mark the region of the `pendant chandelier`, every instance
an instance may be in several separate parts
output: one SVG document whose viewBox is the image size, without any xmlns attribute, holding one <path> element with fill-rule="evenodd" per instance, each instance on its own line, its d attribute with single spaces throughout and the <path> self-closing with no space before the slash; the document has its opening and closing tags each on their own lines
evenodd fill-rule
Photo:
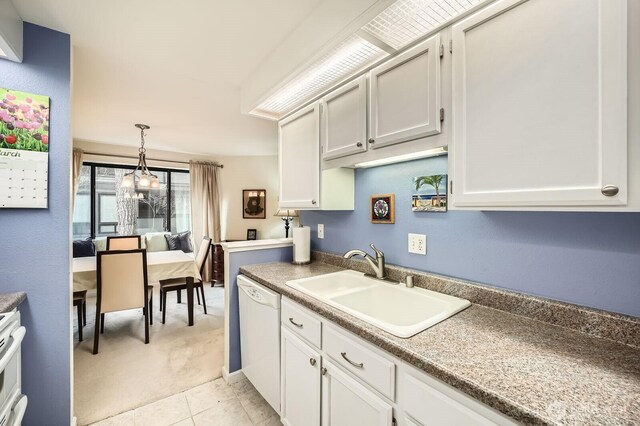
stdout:
<svg viewBox="0 0 640 426">
<path fill-rule="evenodd" d="M 123 177 L 121 185 L 126 188 L 131 188 L 137 190 L 141 190 L 156 189 L 160 188 L 160 182 L 157 176 L 150 172 L 146 163 L 145 136 L 145 130 L 149 130 L 150 126 L 143 124 L 135 124 L 135 127 L 140 128 L 141 141 L 141 145 L 139 149 L 139 157 L 137 166 L 133 171 L 126 174 Z M 136 195 L 136 198 L 143 198 L 141 193 Z"/>
</svg>

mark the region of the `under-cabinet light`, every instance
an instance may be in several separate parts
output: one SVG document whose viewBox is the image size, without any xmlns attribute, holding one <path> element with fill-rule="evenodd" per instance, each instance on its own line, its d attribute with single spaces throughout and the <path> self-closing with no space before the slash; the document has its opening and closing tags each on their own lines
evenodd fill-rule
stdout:
<svg viewBox="0 0 640 426">
<path fill-rule="evenodd" d="M 448 153 L 446 146 L 432 149 L 413 153 L 405 154 L 374 160 L 354 164 L 354 168 L 367 168 L 384 165 L 403 162 L 412 160 L 443 155 Z"/>
<path fill-rule="evenodd" d="M 1 49 L 3 48 L 0 48 L 0 57 L 5 57 L 7 56 L 5 52 Z"/>
</svg>

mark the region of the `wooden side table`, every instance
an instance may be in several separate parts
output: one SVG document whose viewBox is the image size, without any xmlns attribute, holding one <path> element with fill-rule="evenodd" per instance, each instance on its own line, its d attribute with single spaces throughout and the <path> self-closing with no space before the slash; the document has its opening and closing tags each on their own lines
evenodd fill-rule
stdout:
<svg viewBox="0 0 640 426">
<path fill-rule="evenodd" d="M 211 285 L 213 288 L 214 284 L 220 283 L 224 284 L 224 250 L 220 244 L 212 244 L 212 249 L 211 253 L 212 257 L 212 276 Z"/>
</svg>

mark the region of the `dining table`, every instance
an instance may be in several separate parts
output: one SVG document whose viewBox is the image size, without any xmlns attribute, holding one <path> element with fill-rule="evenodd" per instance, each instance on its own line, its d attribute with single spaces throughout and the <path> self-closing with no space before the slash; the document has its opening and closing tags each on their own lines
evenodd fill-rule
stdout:
<svg viewBox="0 0 640 426">
<path fill-rule="evenodd" d="M 193 253 L 186 253 L 180 250 L 147 252 L 147 274 L 149 284 L 155 284 L 163 280 L 182 278 L 186 278 L 186 287 L 188 311 L 188 325 L 192 326 L 194 322 L 194 299 L 193 291 L 194 279 L 200 280 L 201 278 Z M 83 257 L 73 258 L 73 291 L 90 290 L 97 289 L 97 267 L 96 256 Z"/>
</svg>

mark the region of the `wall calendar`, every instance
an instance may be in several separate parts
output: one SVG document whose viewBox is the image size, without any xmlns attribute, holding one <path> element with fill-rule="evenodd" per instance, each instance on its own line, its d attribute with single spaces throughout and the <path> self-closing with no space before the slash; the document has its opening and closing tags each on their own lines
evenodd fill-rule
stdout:
<svg viewBox="0 0 640 426">
<path fill-rule="evenodd" d="M 32 94 L 0 88 L 0 208 L 47 208 L 48 180 L 49 124 L 49 100 L 47 96 Z"/>
</svg>

